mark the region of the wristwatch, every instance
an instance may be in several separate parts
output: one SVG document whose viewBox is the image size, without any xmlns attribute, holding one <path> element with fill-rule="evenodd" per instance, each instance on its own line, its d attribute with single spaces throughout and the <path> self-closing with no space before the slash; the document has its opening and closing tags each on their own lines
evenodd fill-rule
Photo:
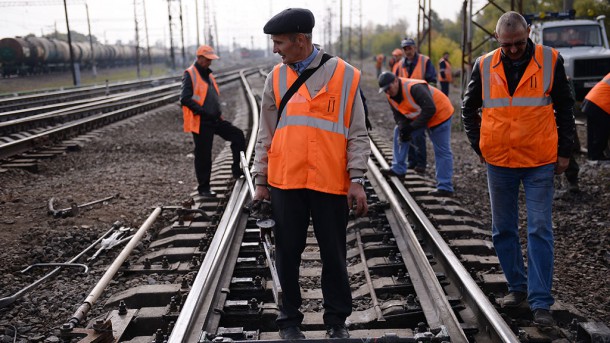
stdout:
<svg viewBox="0 0 610 343">
<path fill-rule="evenodd" d="M 352 178 L 351 181 L 353 183 L 357 183 L 363 186 L 365 185 L 365 179 L 362 177 L 358 178 Z"/>
</svg>

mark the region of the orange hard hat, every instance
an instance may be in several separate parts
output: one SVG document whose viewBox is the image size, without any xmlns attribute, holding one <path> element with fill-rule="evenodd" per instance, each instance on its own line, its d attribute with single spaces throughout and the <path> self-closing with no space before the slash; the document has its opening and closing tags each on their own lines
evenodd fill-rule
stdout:
<svg viewBox="0 0 610 343">
<path fill-rule="evenodd" d="M 203 56 L 206 58 L 211 59 L 209 60 L 219 59 L 219 56 L 215 54 L 215 52 L 213 48 L 207 45 L 201 45 L 197 50 L 196 55 L 199 56 Z"/>
<path fill-rule="evenodd" d="M 403 54 L 402 50 L 401 50 L 397 48 L 396 49 L 392 51 L 392 55 L 397 56 L 403 55 Z"/>
</svg>

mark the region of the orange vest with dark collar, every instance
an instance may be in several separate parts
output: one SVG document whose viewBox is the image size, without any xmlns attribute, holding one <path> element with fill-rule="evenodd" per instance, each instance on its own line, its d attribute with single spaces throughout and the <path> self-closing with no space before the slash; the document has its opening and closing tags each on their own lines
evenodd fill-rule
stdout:
<svg viewBox="0 0 610 343">
<path fill-rule="evenodd" d="M 193 94 L 192 98 L 198 105 L 203 106 L 206 98 L 209 86 L 207 82 L 201 78 L 194 65 L 185 70 L 190 74 L 192 84 Z M 201 120 L 200 115 L 195 114 L 186 106 L 182 106 L 183 116 L 183 128 L 184 132 L 191 132 L 199 134 Z M 219 96 L 220 94 L 219 89 L 214 76 L 210 73 L 209 77 Z"/>
<path fill-rule="evenodd" d="M 553 81 L 558 55 L 556 49 L 536 44 L 534 53 L 513 95 L 509 94 L 508 85 L 501 57 L 501 49 L 496 49 L 480 59 L 483 104 L 480 141 L 479 145 L 483 156 L 488 163 L 497 166 L 513 168 L 535 167 L 557 162 L 558 135 L 551 96 Z"/>
<path fill-rule="evenodd" d="M 418 54 L 418 58 L 417 63 L 414 67 L 412 74 L 409 74 L 406 67 L 404 65 L 404 59 L 400 60 L 400 63 L 395 63 L 393 69 L 393 73 L 399 77 L 405 78 L 418 79 L 425 80 L 426 71 L 426 67 L 429 59 L 426 55 Z"/>
<path fill-rule="evenodd" d="M 411 87 L 416 84 L 423 84 L 427 85 L 430 91 L 436 108 L 436 112 L 430 119 L 427 124 L 427 127 L 434 127 L 444 122 L 452 116 L 454 109 L 449 99 L 446 95 L 436 88 L 428 85 L 426 82 L 427 81 L 403 78 L 399 78 L 399 80 L 402 84 L 403 100 L 399 103 L 395 102 L 387 93 L 386 95 L 391 106 L 408 118 L 413 120 L 419 116 L 421 112 L 421 107 L 417 104 L 415 102 L 411 94 Z"/>
</svg>

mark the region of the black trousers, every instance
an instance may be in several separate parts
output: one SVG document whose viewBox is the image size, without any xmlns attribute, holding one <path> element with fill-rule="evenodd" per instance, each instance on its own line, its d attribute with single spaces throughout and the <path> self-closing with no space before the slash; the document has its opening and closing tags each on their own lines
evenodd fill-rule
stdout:
<svg viewBox="0 0 610 343">
<path fill-rule="evenodd" d="M 578 175 L 580 168 L 576 160 L 576 155 L 580 153 L 580 141 L 578 136 L 575 131 L 574 138 L 574 144 L 572 149 L 572 153 L 570 157 L 568 166 L 565 172 L 566 179 L 571 183 L 578 183 Z"/>
<path fill-rule="evenodd" d="M 210 191 L 210 182 L 212 163 L 212 150 L 214 135 L 218 135 L 224 139 L 231 142 L 231 148 L 233 156 L 232 172 L 235 177 L 239 177 L 241 174 L 239 153 L 246 150 L 244 133 L 242 131 L 227 121 L 222 120 L 212 124 L 201 122 L 199 134 L 193 133 L 194 145 L 194 161 L 195 171 L 198 183 L 198 191 Z"/>
<path fill-rule="evenodd" d="M 440 82 L 441 90 L 446 96 L 449 96 L 449 89 L 450 83 L 448 82 L 444 82 L 442 81 Z"/>
<path fill-rule="evenodd" d="M 299 281 L 299 269 L 301 261 L 301 255 L 306 247 L 307 231 L 311 216 L 315 235 L 319 245 L 322 264 L 321 287 L 322 285 L 324 311 L 323 320 L 326 325 L 343 324 L 352 311 L 352 298 L 346 264 L 346 230 L 349 210 L 346 196 L 330 194 L 306 189 L 284 190 L 271 187 L 271 197 L 273 216 L 276 223 L 274 230 L 276 257 L 276 266 L 283 292 L 283 304 L 276 322 L 280 329 L 301 324 L 304 316 L 299 310 L 302 302 Z"/>
<path fill-rule="evenodd" d="M 605 160 L 609 158 L 604 155 L 604 152 L 608 147 L 610 135 L 610 114 L 606 113 L 600 108 L 596 108 L 586 112 L 587 116 L 587 141 L 588 159 L 593 160 Z"/>
</svg>

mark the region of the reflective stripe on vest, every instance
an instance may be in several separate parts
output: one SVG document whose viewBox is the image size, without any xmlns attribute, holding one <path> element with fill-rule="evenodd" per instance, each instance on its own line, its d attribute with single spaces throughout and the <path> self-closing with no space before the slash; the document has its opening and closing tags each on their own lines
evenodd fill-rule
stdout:
<svg viewBox="0 0 610 343">
<path fill-rule="evenodd" d="M 512 96 L 509 92 L 507 78 L 501 58 L 501 50 L 497 49 L 481 58 L 479 62 L 481 73 L 483 103 L 479 146 L 486 161 L 492 165 L 511 168 L 530 168 L 557 162 L 558 135 L 551 95 L 554 73 L 559 54 L 555 49 L 535 44 L 534 52 Z"/>
<path fill-rule="evenodd" d="M 441 91 L 434 87 L 428 85 L 426 81 L 412 79 L 400 78 L 402 85 L 403 100 L 400 104 L 393 100 L 390 96 L 386 94 L 391 106 L 408 118 L 414 120 L 421 114 L 421 107 L 417 104 L 415 102 L 411 94 L 411 87 L 416 84 L 426 84 L 429 90 L 436 108 L 436 111 L 425 126 L 429 127 L 433 127 L 445 122 L 448 118 L 452 116 L 454 109 L 448 97 L 444 95 Z"/>
<path fill-rule="evenodd" d="M 439 62 L 439 67 L 438 80 L 441 82 L 451 82 L 452 80 L 452 71 L 451 66 L 448 60 L 441 58 Z M 445 78 L 442 77 L 440 71 L 440 63 L 444 61 L 445 63 Z"/>
<path fill-rule="evenodd" d="M 514 106 L 545 106 L 551 104 L 552 100 L 549 95 L 554 68 L 543 67 L 543 87 L 545 96 L 539 97 L 513 97 L 511 102 L 511 97 L 499 98 L 491 98 L 491 87 L 489 86 L 491 81 L 491 64 L 494 54 L 489 53 L 483 60 L 482 75 L 483 83 L 483 108 L 492 108 Z M 538 63 L 534 55 L 531 59 L 540 66 L 551 66 L 553 59 L 553 53 L 550 47 L 542 46 L 543 52 L 543 59 L 542 64 Z M 498 65 L 492 67 L 497 67 Z"/>
<path fill-rule="evenodd" d="M 283 189 L 309 189 L 326 193 L 343 195 L 347 194 L 350 184 L 347 168 L 347 141 L 353 106 L 359 91 L 360 71 L 338 58 L 332 58 L 337 62 L 334 70 L 328 69 L 329 62 L 311 78 L 325 77 L 321 74 L 332 75 L 316 94 L 309 93 L 306 83 L 302 85 L 287 103 L 281 115 L 268 152 L 268 182 L 271 186 Z M 276 107 L 278 107 L 283 96 L 298 77 L 297 73 L 281 63 L 275 67 L 272 73 L 272 83 Z"/>
<path fill-rule="evenodd" d="M 349 132 L 349 128 L 343 125 L 344 121 L 347 102 L 347 96 L 341 96 L 339 107 L 339 117 L 337 122 L 309 116 L 305 114 L 293 114 L 286 116 L 287 106 L 284 107 L 277 129 L 278 130 L 287 126 L 307 126 L 312 127 L 326 131 L 340 134 L 347 138 Z M 281 99 L 288 90 L 287 81 L 287 71 L 288 67 L 283 63 L 279 68 L 279 99 Z M 342 94 L 345 95 L 351 86 L 354 78 L 354 68 L 345 68 L 345 72 L 342 85 Z M 279 107 L 278 97 L 276 94 L 276 103 Z M 341 59 L 339 63 L 344 63 Z"/>
<path fill-rule="evenodd" d="M 411 75 L 409 75 L 407 69 L 404 64 L 406 57 L 401 60 L 400 63 L 395 64 L 393 72 L 399 77 L 405 78 L 425 80 L 427 62 L 429 59 L 428 57 L 420 54 L 418 54 L 418 58 L 416 66 L 415 66 Z"/>
<path fill-rule="evenodd" d="M 195 101 L 199 106 L 203 106 L 205 101 L 209 86 L 207 82 L 203 80 L 197 71 L 194 65 L 192 65 L 186 69 L 190 76 L 192 84 L 193 96 L 190 98 Z M 183 116 L 183 131 L 186 132 L 200 133 L 200 123 L 201 119 L 199 115 L 194 114 L 187 106 L 182 106 Z M 219 96 L 220 94 L 219 89 L 216 81 L 213 75 L 210 72 L 209 77 Z"/>
<path fill-rule="evenodd" d="M 604 78 L 593 87 L 584 98 L 592 102 L 600 108 L 605 112 L 610 115 L 610 72 Z"/>
</svg>

